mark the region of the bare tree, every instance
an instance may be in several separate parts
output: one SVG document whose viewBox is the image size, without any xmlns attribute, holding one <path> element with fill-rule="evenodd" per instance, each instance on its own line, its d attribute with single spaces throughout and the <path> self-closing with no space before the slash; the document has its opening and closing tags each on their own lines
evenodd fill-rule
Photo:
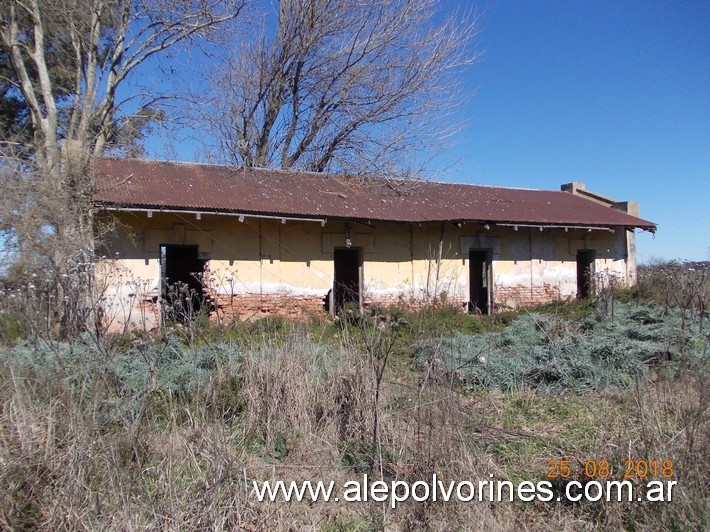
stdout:
<svg viewBox="0 0 710 532">
<path fill-rule="evenodd" d="M 148 59 L 162 53 L 178 44 L 197 38 L 205 38 L 221 24 L 237 17 L 248 0 L 204 0 L 197 2 L 185 0 L 7 0 L 2 7 L 2 42 L 9 54 L 15 76 L 11 81 L 20 93 L 29 110 L 34 136 L 34 151 L 39 166 L 50 175 L 60 176 L 59 141 L 63 139 L 77 142 L 81 149 L 92 155 L 101 155 L 116 126 L 117 115 L 135 95 L 118 100 L 118 90 L 129 75 Z M 51 62 L 63 64 L 61 70 L 52 67 Z"/>
<path fill-rule="evenodd" d="M 324 171 L 385 172 L 403 168 L 402 161 L 421 161 L 421 152 L 430 153 L 451 130 L 450 114 L 463 102 L 461 86 L 457 81 L 463 69 L 475 62 L 477 55 L 473 47 L 477 32 L 477 17 L 472 13 L 446 15 L 440 12 L 440 0 L 383 0 L 376 2 L 353 2 L 349 0 L 280 0 L 274 12 L 264 14 L 259 37 L 238 47 L 228 67 L 214 80 L 214 92 L 207 117 L 218 143 L 218 157 L 232 163 L 247 166 Z"/>
<path fill-rule="evenodd" d="M 15 192 L 26 191 L 20 202 L 25 205 L 40 205 L 36 190 L 42 190 L 51 203 L 32 223 L 43 228 L 42 234 L 54 242 L 48 261 L 56 273 L 68 269 L 67 261 L 91 262 L 94 251 L 93 188 L 92 160 L 127 133 L 135 137 L 146 123 L 155 118 L 155 95 L 126 91 L 126 80 L 150 60 L 156 59 L 178 45 L 202 44 L 226 23 L 238 17 L 249 0 L 4 0 L 0 5 L 0 56 L 9 57 L 11 69 L 0 69 L 2 98 L 26 110 L 26 120 L 30 128 L 23 162 L 19 165 L 13 157 L 4 157 L 1 162 L 5 180 L 11 168 L 22 173 L 12 184 Z M 6 129 L 22 129 L 17 114 L 13 109 Z M 10 215 L 10 225 L 25 227 Z M 16 242 L 25 251 L 32 242 Z M 46 181 L 39 188 L 36 183 L 37 178 Z M 19 230 L 12 238 L 23 238 Z"/>
</svg>

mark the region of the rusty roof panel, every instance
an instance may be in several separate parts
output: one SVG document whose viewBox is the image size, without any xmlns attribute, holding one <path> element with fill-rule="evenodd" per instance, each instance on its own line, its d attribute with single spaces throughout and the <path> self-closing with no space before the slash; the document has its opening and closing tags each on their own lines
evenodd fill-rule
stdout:
<svg viewBox="0 0 710 532">
<path fill-rule="evenodd" d="M 142 208 L 218 211 L 284 216 L 410 222 L 447 221 L 477 221 L 505 223 L 581 226 L 632 227 L 655 230 L 655 224 L 568 192 L 520 189 L 423 181 L 393 183 L 382 180 L 371 180 L 366 184 L 354 179 L 338 175 L 259 169 L 247 169 L 223 166 L 128 159 L 106 159 L 98 161 L 96 201 L 106 205 Z"/>
</svg>

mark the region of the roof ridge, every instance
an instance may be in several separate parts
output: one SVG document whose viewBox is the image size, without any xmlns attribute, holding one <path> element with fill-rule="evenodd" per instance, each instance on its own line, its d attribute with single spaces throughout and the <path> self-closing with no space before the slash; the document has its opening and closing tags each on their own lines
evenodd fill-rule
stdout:
<svg viewBox="0 0 710 532">
<path fill-rule="evenodd" d="M 285 175 L 311 175 L 315 177 L 355 180 L 359 177 L 370 177 L 374 180 L 388 184 L 387 178 L 383 177 L 360 176 L 343 173 L 333 173 L 319 172 L 296 169 L 289 169 L 258 167 L 249 167 L 216 163 L 184 161 L 161 159 L 151 159 L 136 157 L 125 158 L 112 156 L 105 156 L 101 159 L 121 161 L 133 161 L 141 163 L 164 163 L 184 166 L 211 167 L 232 171 L 274 172 Z M 461 182 L 454 182 L 424 178 L 402 179 L 395 179 L 395 181 L 409 184 L 418 182 L 430 184 L 473 187 L 508 190 L 534 191 L 541 192 L 559 192 L 561 191 L 541 188 L 517 187 Z"/>
<path fill-rule="evenodd" d="M 353 175 L 270 169 L 255 169 L 215 164 L 131 158 L 106 158 L 99 162 L 98 172 L 106 178 L 130 174 L 134 178 L 124 186 L 98 192 L 94 197 L 99 201 L 120 204 L 247 211 L 336 218 L 400 221 L 443 220 L 505 220 L 525 223 L 621 226 L 655 228 L 655 224 L 639 217 L 600 205 L 586 198 L 557 190 L 531 189 L 420 180 L 415 181 L 401 180 L 401 186 L 394 180 L 374 176 L 369 180 L 359 180 Z"/>
<path fill-rule="evenodd" d="M 101 159 L 105 160 L 147 163 L 159 163 L 172 164 L 184 166 L 204 166 L 222 168 L 226 170 L 242 171 L 256 171 L 275 172 L 285 174 L 311 174 L 317 176 L 329 176 L 348 177 L 347 174 L 326 173 L 293 169 L 268 168 L 262 167 L 249 167 L 217 163 L 186 161 L 171 160 L 163 159 L 150 159 L 138 157 L 128 157 L 102 156 Z"/>
</svg>

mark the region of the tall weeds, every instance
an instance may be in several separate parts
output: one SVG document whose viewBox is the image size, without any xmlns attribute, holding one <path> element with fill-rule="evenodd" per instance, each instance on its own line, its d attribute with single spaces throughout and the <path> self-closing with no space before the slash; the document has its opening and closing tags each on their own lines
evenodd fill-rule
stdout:
<svg viewBox="0 0 710 532">
<path fill-rule="evenodd" d="M 578 313 L 558 304 L 553 313 L 523 313 L 513 322 L 468 316 L 447 309 L 409 314 L 399 311 L 345 321 L 318 320 L 305 325 L 276 320 L 231 326 L 202 323 L 122 335 L 86 330 L 67 342 L 43 333 L 46 303 L 28 293 L 24 313 L 2 314 L 4 348 L 0 349 L 0 527 L 8 529 L 188 529 L 437 530 L 441 529 L 550 530 L 610 529 L 707 529 L 709 515 L 707 497 L 710 426 L 708 403 L 708 339 L 700 320 L 674 305 L 640 305 L 606 301 L 596 312 Z M 678 484 L 673 503 L 604 503 L 584 504 L 405 502 L 394 510 L 382 503 L 259 503 L 250 493 L 252 480 L 334 480 L 340 487 L 348 480 L 429 480 L 434 473 L 442 480 L 544 480 L 547 460 L 567 457 L 578 466 L 588 459 L 605 459 L 622 468 L 626 459 L 674 460 Z"/>
</svg>

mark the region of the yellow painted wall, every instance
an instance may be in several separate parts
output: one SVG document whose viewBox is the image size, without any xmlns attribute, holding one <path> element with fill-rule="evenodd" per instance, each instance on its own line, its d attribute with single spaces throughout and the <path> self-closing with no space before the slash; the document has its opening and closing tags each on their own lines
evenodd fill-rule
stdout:
<svg viewBox="0 0 710 532">
<path fill-rule="evenodd" d="M 366 224 L 329 221 L 324 227 L 318 222 L 286 221 L 246 217 L 243 223 L 231 216 L 202 215 L 200 220 L 193 214 L 171 214 L 155 211 L 150 219 L 146 213 L 119 213 L 119 227 L 100 254 L 113 264 L 115 280 L 110 287 L 123 316 L 117 323 L 123 323 L 132 299 L 157 296 L 160 279 L 159 249 L 161 244 L 190 244 L 199 246 L 200 255 L 208 261 L 210 286 L 221 294 L 304 295 L 325 297 L 334 282 L 333 249 L 346 246 L 347 240 L 363 254 L 362 281 L 365 301 L 423 301 L 442 296 L 462 307 L 468 299 L 468 249 L 492 249 L 495 305 L 512 307 L 535 300 L 544 289 L 546 297 L 572 298 L 576 295 L 576 250 L 584 248 L 597 250 L 596 271 L 610 270 L 628 282 L 625 231 L 544 229 L 520 227 L 517 231 L 510 227 L 492 225 L 489 230 L 480 224 L 429 223 L 425 224 L 379 223 Z M 144 287 L 144 292 L 136 296 L 135 286 Z M 440 242 L 442 260 L 437 264 Z"/>
</svg>

